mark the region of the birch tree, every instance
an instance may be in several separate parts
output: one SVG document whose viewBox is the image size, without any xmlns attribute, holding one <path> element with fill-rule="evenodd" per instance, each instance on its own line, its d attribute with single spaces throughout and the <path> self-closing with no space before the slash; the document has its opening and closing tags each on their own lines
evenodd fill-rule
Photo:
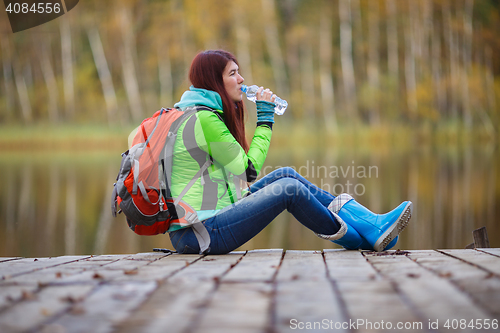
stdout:
<svg viewBox="0 0 500 333">
<path fill-rule="evenodd" d="M 68 120 L 73 120 L 75 115 L 75 104 L 74 81 L 74 77 L 73 70 L 74 66 L 73 59 L 72 47 L 71 30 L 68 18 L 65 16 L 60 19 L 61 47 L 61 55 L 62 65 L 65 108 L 66 116 Z"/>
<path fill-rule="evenodd" d="M 332 38 L 332 20 L 330 20 L 326 7 L 322 12 L 320 17 L 319 42 L 319 72 L 321 92 L 322 112 L 327 130 L 332 131 L 337 131 L 337 121 L 335 105 L 333 80 L 332 73 L 332 55 L 333 51 Z"/>
<path fill-rule="evenodd" d="M 10 47 L 9 42 L 7 38 L 2 36 L 0 40 L 1 54 L 3 73 L 4 82 L 5 102 L 5 108 L 6 112 L 5 116 L 9 119 L 13 116 L 14 112 L 15 102 L 13 97 L 14 95 L 14 89 L 12 85 L 12 79 L 13 75 L 12 68 L 12 59 Z"/>
<path fill-rule="evenodd" d="M 107 113 L 108 123 L 111 124 L 115 119 L 118 103 L 112 79 L 107 62 L 98 29 L 94 27 L 87 31 L 94 60 L 96 65 L 104 96 Z"/>
<path fill-rule="evenodd" d="M 385 0 L 387 15 L 388 16 L 386 28 L 387 30 L 387 50 L 388 58 L 387 56 L 388 68 L 389 74 L 393 77 L 398 81 L 399 71 L 398 41 L 397 16 L 397 5 L 396 0 Z M 399 86 L 398 82 L 396 82 L 396 86 Z"/>
<path fill-rule="evenodd" d="M 14 76 L 21 108 L 21 112 L 24 123 L 29 124 L 33 123 L 32 109 L 25 77 L 21 69 L 21 65 L 18 61 L 14 61 Z"/>
<path fill-rule="evenodd" d="M 277 24 L 277 16 L 275 12 L 275 0 L 261 0 L 263 18 L 265 34 L 265 40 L 272 67 L 274 77 L 276 84 L 276 94 L 283 96 L 288 96 L 289 91 L 287 83 L 287 78 L 284 60 L 281 49 Z"/>
<path fill-rule="evenodd" d="M 463 119 L 464 125 L 467 130 L 470 130 L 472 126 L 472 119 L 469 92 L 469 76 L 471 71 L 472 45 L 472 24 L 473 6 L 474 0 L 465 0 L 465 5 L 463 15 L 463 20 L 464 32 L 462 50 L 463 67 L 461 73 L 461 90 L 463 101 Z"/>
<path fill-rule="evenodd" d="M 301 83 L 302 97 L 302 107 L 304 111 L 304 116 L 308 119 L 314 119 L 315 107 L 316 106 L 315 102 L 314 75 L 313 50 L 311 43 L 311 35 L 309 29 L 306 29 L 303 41 L 299 44 L 300 56 Z"/>
<path fill-rule="evenodd" d="M 243 76 L 248 83 L 254 83 L 252 72 L 250 48 L 250 35 L 246 19 L 245 11 L 240 10 L 241 7 L 236 6 L 236 2 L 232 2 L 232 16 L 234 19 L 233 24 L 235 28 L 236 50 L 236 56 L 240 65 L 242 72 Z M 242 6 L 247 5 L 244 3 L 240 5 Z"/>
<path fill-rule="evenodd" d="M 50 60 L 49 49 L 45 43 L 41 41 L 40 46 L 40 60 L 42 71 L 43 76 L 46 84 L 48 97 L 48 113 L 50 122 L 57 123 L 59 120 L 58 101 L 59 97 L 58 90 L 53 67 Z"/>
<path fill-rule="evenodd" d="M 356 120 L 358 119 L 356 96 L 356 89 L 354 72 L 353 57 L 352 28 L 352 24 L 350 4 L 351 4 L 350 0 L 339 0 L 340 37 L 341 62 L 344 91 L 345 102 L 348 111 L 351 117 L 351 119 Z"/>
<path fill-rule="evenodd" d="M 143 112 L 138 82 L 136 73 L 134 60 L 135 44 L 135 37 L 132 30 L 132 19 L 129 10 L 124 6 L 120 12 L 120 20 L 123 43 L 123 49 L 120 53 L 120 58 L 122 65 L 122 73 L 130 108 L 131 115 L 134 122 L 140 122 L 143 118 Z"/>
<path fill-rule="evenodd" d="M 379 22 L 379 6 L 378 1 L 370 1 L 369 6 L 370 6 L 370 10 L 368 14 L 368 51 L 367 72 L 368 82 L 371 88 L 375 91 L 377 96 L 379 96 L 380 87 L 379 68 L 380 67 L 379 60 L 379 49 L 378 51 L 380 37 Z M 369 114 L 369 119 L 371 124 L 380 124 L 380 117 L 378 99 L 377 97 L 373 102 Z"/>
<path fill-rule="evenodd" d="M 455 83 L 457 82 L 457 65 L 456 56 L 455 41 L 453 32 L 452 28 L 451 7 L 449 0 L 444 0 L 442 4 L 444 35 L 446 43 L 448 53 L 449 73 L 449 96 L 448 109 L 450 109 L 450 115 L 453 120 L 457 119 L 458 115 L 456 99 Z"/>
<path fill-rule="evenodd" d="M 158 73 L 160 85 L 160 105 L 163 107 L 168 107 L 173 105 L 173 80 L 172 76 L 170 56 L 168 48 L 158 43 L 157 49 L 158 59 Z"/>
<path fill-rule="evenodd" d="M 410 8 L 409 9 L 410 21 L 405 30 L 405 70 L 406 92 L 407 104 L 410 118 L 415 119 L 418 105 L 418 102 L 416 96 L 416 89 L 417 81 L 416 83 L 415 64 L 415 48 L 416 50 L 414 32 L 413 26 L 415 21 L 416 12 L 415 2 L 409 1 Z"/>
<path fill-rule="evenodd" d="M 442 26 L 434 23 L 435 22 L 439 23 L 439 21 L 432 18 L 429 23 L 430 36 L 431 42 L 431 68 L 433 84 L 434 89 L 436 97 L 436 109 L 441 113 L 445 110 L 446 106 L 446 94 L 443 88 L 442 80 L 443 80 L 441 60 L 442 55 L 441 52 L 441 40 L 440 33 L 442 30 Z"/>
</svg>

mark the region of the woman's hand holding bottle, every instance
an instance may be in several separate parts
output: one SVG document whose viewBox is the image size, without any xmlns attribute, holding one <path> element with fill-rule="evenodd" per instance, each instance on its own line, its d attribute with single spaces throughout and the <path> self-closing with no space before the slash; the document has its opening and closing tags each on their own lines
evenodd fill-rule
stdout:
<svg viewBox="0 0 500 333">
<path fill-rule="evenodd" d="M 274 122 L 275 105 L 274 101 L 276 97 L 270 89 L 265 89 L 261 86 L 257 91 L 255 96 L 256 100 L 255 100 L 257 108 L 257 124 L 267 123 L 273 124 Z"/>
</svg>

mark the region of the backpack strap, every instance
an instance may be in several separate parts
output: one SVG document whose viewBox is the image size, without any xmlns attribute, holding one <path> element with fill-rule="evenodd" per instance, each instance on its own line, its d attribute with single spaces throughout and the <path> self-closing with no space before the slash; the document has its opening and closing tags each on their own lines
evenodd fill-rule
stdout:
<svg viewBox="0 0 500 333">
<path fill-rule="evenodd" d="M 207 230 L 203 224 L 203 223 L 199 222 L 197 223 L 196 223 L 191 226 L 194 233 L 198 241 L 200 249 L 200 254 L 206 254 L 211 249 L 209 248 L 210 242 L 210 235 L 209 235 Z"/>
<path fill-rule="evenodd" d="M 159 161 L 161 164 L 158 169 L 160 173 L 159 175 L 160 183 L 160 195 L 163 195 L 167 198 L 172 197 L 170 188 L 173 159 L 173 150 L 178 131 L 181 125 L 195 113 L 202 110 L 216 112 L 215 110 L 205 106 L 195 106 L 193 107 L 188 107 L 180 117 L 174 121 L 170 127 L 165 144 L 164 148 L 160 156 L 161 157 Z M 208 160 L 195 175 L 184 189 L 177 199 L 181 201 L 182 197 L 210 165 L 210 160 Z"/>
</svg>

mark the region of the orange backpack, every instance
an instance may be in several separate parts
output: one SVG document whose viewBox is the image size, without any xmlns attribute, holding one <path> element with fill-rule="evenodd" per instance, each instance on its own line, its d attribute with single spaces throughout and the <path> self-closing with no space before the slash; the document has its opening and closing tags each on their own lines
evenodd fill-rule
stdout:
<svg viewBox="0 0 500 333">
<path fill-rule="evenodd" d="M 137 130 L 130 149 L 123 153 L 120 171 L 115 182 L 112 198 L 112 213 L 116 218 L 118 206 L 125 215 L 129 226 L 134 232 L 140 235 L 154 235 L 166 233 L 172 224 L 181 227 L 192 226 L 200 244 L 201 253 L 207 250 L 210 240 L 208 233 L 197 217 L 196 211 L 187 203 L 181 200 L 184 195 L 211 164 L 210 158 L 205 163 L 191 180 L 178 197 L 173 198 L 170 192 L 173 150 L 177 132 L 183 122 L 199 110 L 215 111 L 209 108 L 197 106 L 198 107 L 190 107 L 185 110 L 162 108 L 151 117 L 144 120 Z"/>
</svg>

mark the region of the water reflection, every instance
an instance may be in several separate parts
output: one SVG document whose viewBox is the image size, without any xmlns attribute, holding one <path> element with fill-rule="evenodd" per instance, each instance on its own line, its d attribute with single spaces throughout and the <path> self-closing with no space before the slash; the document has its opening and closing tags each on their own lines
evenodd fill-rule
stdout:
<svg viewBox="0 0 500 333">
<path fill-rule="evenodd" d="M 500 228 L 497 222 L 500 212 L 499 155 L 492 146 L 440 149 L 428 147 L 406 151 L 393 151 L 381 149 L 373 151 L 363 149 L 334 151 L 329 149 L 281 151 L 270 155 L 264 170 L 268 172 L 280 166 L 293 166 L 317 185 L 336 194 L 346 189 L 363 204 L 380 213 L 388 211 L 405 199 L 412 200 L 415 206 L 412 222 L 400 238 L 398 247 L 407 249 L 462 248 L 472 241 L 471 230 L 486 225 L 492 247 L 500 247 Z M 149 251 L 154 247 L 171 247 L 168 235 L 138 236 L 129 230 L 123 217 L 112 218 L 110 212 L 110 196 L 119 161 L 119 154 L 112 153 L 58 154 L 28 154 L 4 153 L 0 161 L 0 181 L 2 190 L 0 194 L 0 256 L 19 256 L 34 257 L 74 254 L 130 253 Z M 325 248 L 336 248 L 335 244 L 321 240 L 295 220 L 289 213 L 284 212 L 260 234 L 240 249 L 275 248 L 319 250 Z"/>
</svg>

